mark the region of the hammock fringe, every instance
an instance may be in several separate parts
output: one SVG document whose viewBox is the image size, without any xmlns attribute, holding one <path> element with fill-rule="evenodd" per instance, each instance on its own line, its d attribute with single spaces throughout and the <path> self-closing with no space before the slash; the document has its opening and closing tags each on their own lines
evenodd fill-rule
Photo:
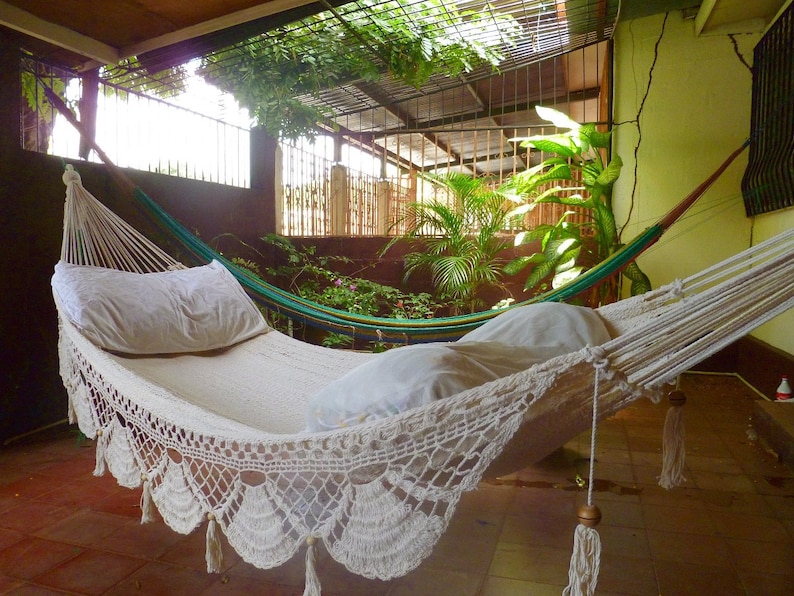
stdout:
<svg viewBox="0 0 794 596">
<path fill-rule="evenodd" d="M 306 574 L 305 587 L 303 596 L 321 596 L 321 584 L 316 569 L 316 551 L 315 553 L 316 538 L 311 536 L 306 539 L 307 546 L 305 561 Z"/>
<path fill-rule="evenodd" d="M 685 429 L 683 413 L 686 397 L 682 391 L 676 390 L 670 393 L 668 397 L 671 404 L 667 412 L 664 425 L 662 455 L 662 469 L 658 483 L 662 488 L 669 489 L 683 485 L 686 479 L 683 473 L 686 455 L 685 444 Z"/>
<path fill-rule="evenodd" d="M 579 524 L 574 532 L 574 544 L 569 571 L 569 584 L 563 591 L 563 596 L 592 596 L 596 589 L 600 567 L 601 544 L 599 534 L 594 528 Z"/>
<path fill-rule="evenodd" d="M 141 499 L 141 524 L 149 523 L 154 521 L 154 503 L 152 497 L 150 482 L 147 477 L 143 474 L 142 479 L 143 483 Z"/>
<path fill-rule="evenodd" d="M 106 463 L 106 454 L 108 439 L 106 433 L 104 433 L 102 429 L 98 429 L 96 433 L 95 464 L 95 468 L 93 472 L 94 476 L 99 477 L 103 476 L 107 470 Z"/>
<path fill-rule="evenodd" d="M 211 513 L 207 515 L 208 523 L 206 537 L 206 561 L 208 573 L 221 573 L 223 564 L 223 556 L 217 524 L 216 517 Z"/>
</svg>

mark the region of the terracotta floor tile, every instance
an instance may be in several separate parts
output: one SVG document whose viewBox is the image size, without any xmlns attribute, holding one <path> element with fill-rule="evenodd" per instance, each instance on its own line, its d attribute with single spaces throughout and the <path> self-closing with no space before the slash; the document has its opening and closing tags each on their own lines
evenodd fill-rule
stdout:
<svg viewBox="0 0 794 596">
<path fill-rule="evenodd" d="M 689 396 L 685 418 L 688 448 L 685 486 L 666 491 L 657 485 L 661 466 L 661 436 L 667 405 L 641 400 L 603 422 L 598 431 L 593 499 L 604 517 L 598 529 L 602 547 L 598 596 L 720 594 L 779 596 L 794 594 L 794 475 L 748 433 L 753 398 L 737 379 L 684 375 L 681 381 Z M 206 574 L 204 529 L 182 537 L 160 522 L 140 526 L 140 490 L 122 489 L 110 475 L 94 478 L 94 447 L 91 441 L 80 441 L 73 429 L 62 428 L 46 437 L 0 450 L 0 593 L 45 595 L 66 592 L 86 594 L 263 594 L 267 596 L 301 596 L 305 580 L 305 548 L 278 568 L 262 570 L 242 561 L 222 536 L 224 556 L 223 574 Z M 587 501 L 587 490 L 577 485 L 577 476 L 588 478 L 591 440 L 587 431 L 567 442 L 545 459 L 500 478 L 483 480 L 478 490 L 463 496 L 449 527 L 428 559 L 403 577 L 385 581 L 362 578 L 351 574 L 321 547 L 317 550 L 317 569 L 325 596 L 496 596 L 559 594 L 567 583 L 577 506 Z"/>
<path fill-rule="evenodd" d="M 72 515 L 74 510 L 68 508 L 20 499 L 20 504 L 0 514 L 0 527 L 31 533 L 56 523 Z"/>
<path fill-rule="evenodd" d="M 706 594 L 711 594 L 723 596 L 744 596 L 745 592 L 741 581 L 736 573 L 728 569 L 706 567 L 694 564 L 670 561 L 656 561 L 656 571 L 660 594 L 674 594 L 678 596 L 702 596 Z"/>
<path fill-rule="evenodd" d="M 93 550 L 86 550 L 77 556 L 41 575 L 36 578 L 36 582 L 48 587 L 89 595 L 97 595 L 103 593 L 131 575 L 135 571 L 146 564 L 144 560 L 111 553 Z"/>
<path fill-rule="evenodd" d="M 743 572 L 739 571 L 739 577 L 748 595 L 755 596 L 769 596 L 786 595 L 794 593 L 794 572 L 784 575 L 756 572 Z"/>
<path fill-rule="evenodd" d="M 439 596 L 479 596 L 481 592 L 481 586 L 485 579 L 485 574 L 478 574 L 469 572 L 435 568 L 427 565 L 423 565 L 401 578 L 390 580 L 387 592 L 387 596 L 415 596 L 419 594 L 431 594 Z"/>
<path fill-rule="evenodd" d="M 36 532 L 36 536 L 62 542 L 86 546 L 97 544 L 103 538 L 111 534 L 124 525 L 131 522 L 125 518 L 92 511 L 88 509 L 83 509 L 78 511 L 73 515 Z"/>
<path fill-rule="evenodd" d="M 504 514 L 509 510 L 514 500 L 515 492 L 507 487 L 501 486 L 490 486 L 486 484 L 481 484 L 476 490 L 464 494 L 459 502 L 457 512 L 479 512 Z"/>
<path fill-rule="evenodd" d="M 770 505 L 769 498 L 759 494 L 743 492 L 735 492 L 713 489 L 715 490 L 704 490 L 699 492 L 700 498 L 707 509 L 746 515 L 762 515 L 770 517 L 774 517 L 777 513 L 775 509 Z M 792 513 L 794 516 L 794 508 L 792 508 Z"/>
<path fill-rule="evenodd" d="M 776 543 L 766 543 L 742 540 L 728 539 L 727 543 L 739 571 L 753 573 L 762 572 L 782 575 L 794 573 L 794 546 L 790 541 L 782 544 Z"/>
<path fill-rule="evenodd" d="M 637 503 L 626 502 L 621 500 L 605 500 L 599 499 L 597 494 L 594 498 L 594 504 L 599 507 L 602 517 L 599 527 L 604 525 L 619 526 L 634 528 L 640 528 L 644 527 L 643 511 L 641 505 Z M 587 499 L 583 499 L 584 504 Z"/>
<path fill-rule="evenodd" d="M 646 527 L 651 530 L 655 530 L 699 534 L 712 534 L 715 530 L 713 523 L 705 510 L 696 510 L 660 505 L 653 505 L 643 504 Z"/>
<path fill-rule="evenodd" d="M 263 594 L 270 596 L 302 596 L 304 593 L 303 585 L 299 588 L 269 583 L 253 577 L 225 577 L 216 578 L 214 582 L 199 594 L 203 596 L 233 596 Z"/>
<path fill-rule="evenodd" d="M 144 594 L 148 596 L 193 596 L 202 592 L 215 582 L 217 578 L 212 575 L 192 569 L 156 562 L 152 562 L 145 565 L 114 586 L 104 594 L 108 596 L 140 595 Z"/>
<path fill-rule="evenodd" d="M 725 539 L 719 536 L 697 535 L 652 530 L 648 530 L 647 534 L 651 555 L 654 560 L 672 561 L 712 567 L 727 568 L 735 567 L 732 554 Z"/>
<path fill-rule="evenodd" d="M 64 596 L 64 592 L 60 590 L 49 589 L 39 585 L 28 583 L 22 583 L 22 584 L 8 592 L 2 592 L 10 596 Z"/>
<path fill-rule="evenodd" d="M 186 536 L 175 533 L 169 529 L 174 538 L 174 542 L 169 541 L 165 550 L 156 557 L 161 561 L 195 569 L 206 571 L 207 566 L 205 557 L 206 551 L 206 534 L 199 529 Z M 228 544 L 224 536 L 220 536 L 223 556 L 223 566 L 224 572 L 240 563 L 240 557 Z M 149 527 L 150 523 L 143 526 Z M 168 528 L 162 524 L 163 528 Z"/>
<path fill-rule="evenodd" d="M 635 528 L 605 525 L 599 524 L 596 528 L 600 536 L 602 552 L 604 555 L 613 554 L 628 558 L 645 558 L 650 559 L 651 555 L 645 530 L 644 528 Z"/>
<path fill-rule="evenodd" d="M 141 516 L 141 509 L 140 505 L 141 495 L 141 491 L 119 487 L 119 490 L 113 491 L 106 496 L 97 500 L 92 503 L 92 509 L 96 511 L 122 516 L 136 520 L 140 520 Z M 155 518 L 160 519 L 159 514 L 155 511 Z"/>
<path fill-rule="evenodd" d="M 104 499 L 116 492 L 113 488 L 104 486 L 91 475 L 81 480 L 65 481 L 56 479 L 60 484 L 54 489 L 36 496 L 35 500 L 46 503 L 68 507 L 93 506 L 96 502 Z"/>
<path fill-rule="evenodd" d="M 26 538 L 0 551 L 0 574 L 21 579 L 32 579 L 58 565 L 79 555 L 84 550 L 77 546 L 53 541 L 34 538 Z"/>
<path fill-rule="evenodd" d="M 751 478 L 743 474 L 724 473 L 720 471 L 698 470 L 688 472 L 694 483 L 698 488 L 706 490 L 720 489 L 724 491 L 754 493 L 756 492 L 755 485 Z"/>
<path fill-rule="evenodd" d="M 151 559 L 157 559 L 167 552 L 183 539 L 183 535 L 177 533 L 162 522 L 143 523 L 128 521 L 95 543 L 95 547 L 108 551 L 135 556 L 144 556 Z"/>
<path fill-rule="evenodd" d="M 26 537 L 24 533 L 13 530 L 5 529 L 0 527 L 0 551 L 9 546 L 18 542 Z"/>
<path fill-rule="evenodd" d="M 559 596 L 561 590 L 561 586 L 499 577 L 489 576 L 478 596 Z"/>
<path fill-rule="evenodd" d="M 506 517 L 499 539 L 500 543 L 524 544 L 529 543 L 541 546 L 564 549 L 569 547 L 572 543 L 575 528 L 579 520 L 573 515 L 555 516 L 540 514 L 535 516 L 529 515 L 516 516 L 512 515 Z"/>
<path fill-rule="evenodd" d="M 487 575 L 556 585 L 563 587 L 567 584 L 572 547 L 565 549 L 523 544 L 499 543 L 494 553 L 493 561 Z"/>
<path fill-rule="evenodd" d="M 783 543 L 788 541 L 789 537 L 785 528 L 777 519 L 763 516 L 741 514 L 737 513 L 717 511 L 709 511 L 709 517 L 713 520 L 715 529 L 719 534 L 728 538 L 732 538 L 762 542 Z M 791 562 L 794 566 L 794 558 Z"/>
<path fill-rule="evenodd" d="M 613 593 L 620 594 L 653 595 L 661 594 L 657 587 L 655 570 L 653 561 L 647 558 L 625 557 L 615 554 L 603 553 L 602 558 L 596 593 L 597 595 Z"/>
<path fill-rule="evenodd" d="M 24 581 L 0 575 L 0 594 L 9 594 L 13 593 L 15 589 L 19 588 L 24 585 Z"/>
</svg>

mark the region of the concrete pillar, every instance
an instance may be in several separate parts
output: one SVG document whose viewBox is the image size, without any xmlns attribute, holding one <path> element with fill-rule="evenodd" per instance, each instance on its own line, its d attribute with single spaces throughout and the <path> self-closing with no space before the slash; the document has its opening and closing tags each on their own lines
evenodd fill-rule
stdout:
<svg viewBox="0 0 794 596">
<path fill-rule="evenodd" d="M 334 236 L 345 236 L 348 234 L 347 227 L 347 215 L 349 210 L 348 191 L 348 183 L 347 168 L 343 165 L 337 163 L 331 166 L 330 178 L 330 223 L 329 235 Z"/>
<path fill-rule="evenodd" d="M 281 187 L 281 160 L 276 158 L 279 152 L 278 141 L 267 134 L 262 127 L 253 127 L 250 132 L 250 147 L 251 189 L 258 192 L 261 198 L 264 212 L 262 226 L 263 234 L 280 232 L 280 219 L 276 219 L 277 205 L 280 201 Z"/>
<path fill-rule="evenodd" d="M 377 219 L 376 234 L 382 236 L 388 235 L 391 223 L 390 218 L 391 194 L 391 181 L 384 179 L 380 179 L 377 183 L 376 209 Z"/>
</svg>

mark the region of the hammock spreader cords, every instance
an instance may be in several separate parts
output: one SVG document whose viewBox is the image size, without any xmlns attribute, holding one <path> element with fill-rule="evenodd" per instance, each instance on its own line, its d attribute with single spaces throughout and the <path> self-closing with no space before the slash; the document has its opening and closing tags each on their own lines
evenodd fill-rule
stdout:
<svg viewBox="0 0 794 596">
<path fill-rule="evenodd" d="M 594 469 L 596 456 L 596 439 L 598 419 L 599 381 L 601 372 L 606 372 L 609 364 L 602 351 L 597 348 L 592 350 L 594 369 L 595 369 L 590 452 L 587 503 L 578 509 L 577 514 L 579 521 L 574 536 L 574 542 L 569 571 L 569 585 L 562 591 L 563 596 L 592 596 L 595 592 L 600 566 L 601 544 L 599 535 L 595 528 L 601 520 L 601 513 L 599 508 L 593 504 Z"/>
</svg>

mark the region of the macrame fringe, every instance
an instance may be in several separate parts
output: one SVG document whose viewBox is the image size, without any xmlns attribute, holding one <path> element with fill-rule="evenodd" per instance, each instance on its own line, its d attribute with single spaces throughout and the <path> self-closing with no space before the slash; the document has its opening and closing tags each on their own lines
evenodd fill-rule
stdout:
<svg viewBox="0 0 794 596">
<path fill-rule="evenodd" d="M 303 596 L 321 596 L 321 586 L 319 578 L 316 572 L 315 550 L 316 538 L 310 535 L 306 540 L 307 544 L 306 559 L 305 561 L 306 573 L 305 587 Z"/>
<path fill-rule="evenodd" d="M 574 536 L 574 546 L 569 569 L 569 584 L 563 591 L 563 596 L 591 596 L 595 593 L 600 567 L 601 542 L 599 534 L 594 528 L 579 524 L 576 529 Z"/>
<path fill-rule="evenodd" d="M 77 419 L 73 400 L 70 393 L 69 397 L 67 401 L 67 411 L 68 421 L 69 425 L 73 425 L 77 423 Z"/>
<path fill-rule="evenodd" d="M 208 516 L 208 524 L 206 538 L 206 560 L 208 573 L 219 573 L 222 571 L 223 557 L 219 533 L 218 534 L 217 522 L 214 514 L 210 513 Z"/>
<path fill-rule="evenodd" d="M 662 469 L 658 484 L 665 489 L 670 489 L 682 485 L 686 480 L 683 474 L 685 463 L 685 429 L 683 415 L 683 408 L 686 398 L 682 391 L 676 390 L 670 393 L 668 397 L 671 405 L 667 412 L 663 432 L 662 461 Z"/>
<path fill-rule="evenodd" d="M 152 499 L 151 488 L 149 480 L 145 476 L 142 478 L 143 482 L 143 486 L 140 505 L 141 507 L 141 524 L 149 523 L 154 521 L 154 504 Z"/>
<path fill-rule="evenodd" d="M 104 475 L 106 471 L 106 461 L 107 439 L 105 434 L 101 428 L 96 433 L 96 447 L 95 456 L 96 460 L 93 475 L 98 477 Z"/>
</svg>

